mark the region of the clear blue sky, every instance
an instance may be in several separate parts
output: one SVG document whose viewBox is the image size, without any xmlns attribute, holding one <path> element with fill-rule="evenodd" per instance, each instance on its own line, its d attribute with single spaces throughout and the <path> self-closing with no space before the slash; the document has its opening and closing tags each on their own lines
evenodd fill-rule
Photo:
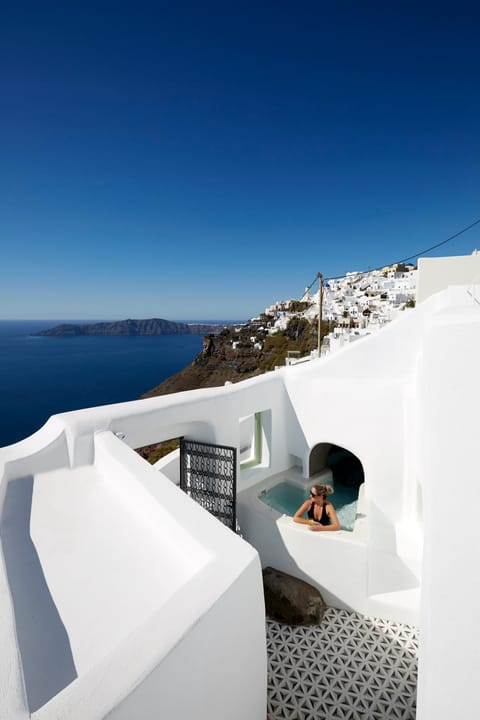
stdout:
<svg viewBox="0 0 480 720">
<path fill-rule="evenodd" d="M 11 3 L 0 22 L 0 318 L 90 318 L 247 319 L 277 299 L 299 296 L 320 270 L 326 277 L 388 263 L 433 245 L 480 217 L 480 121 L 478 36 L 480 13 L 475 4 L 375 3 L 274 0 L 266 2 L 52 2 Z M 480 246 L 479 226 L 433 254 L 465 254 Z"/>
</svg>

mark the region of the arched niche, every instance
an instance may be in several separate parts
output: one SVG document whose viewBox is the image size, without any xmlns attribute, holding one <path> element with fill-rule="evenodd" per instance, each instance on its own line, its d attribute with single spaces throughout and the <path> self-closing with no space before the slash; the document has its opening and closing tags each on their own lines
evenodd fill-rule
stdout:
<svg viewBox="0 0 480 720">
<path fill-rule="evenodd" d="M 310 477 L 314 476 L 327 468 L 331 468 L 334 484 L 338 483 L 347 487 L 359 488 L 365 479 L 363 466 L 360 460 L 357 456 L 347 449 L 332 443 L 323 442 L 315 445 L 310 451 L 308 467 Z"/>
</svg>

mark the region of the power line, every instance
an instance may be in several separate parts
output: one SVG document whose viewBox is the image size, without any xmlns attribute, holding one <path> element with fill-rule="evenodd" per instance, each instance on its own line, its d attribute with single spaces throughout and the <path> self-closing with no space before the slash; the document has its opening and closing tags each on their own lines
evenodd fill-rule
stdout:
<svg viewBox="0 0 480 720">
<path fill-rule="evenodd" d="M 469 230 L 480 223 L 480 218 L 449 237 L 446 239 L 426 249 L 404 258 L 393 263 L 386 263 L 378 267 L 356 273 L 357 277 L 363 275 L 369 274 L 371 272 L 380 270 L 384 267 L 390 265 L 403 263 L 432 251 L 446 244 Z M 318 274 L 317 274 L 311 284 L 307 287 L 302 295 L 302 298 L 318 280 Z M 325 278 L 325 283 L 329 280 L 335 280 L 344 278 L 346 274 L 334 277 Z"/>
</svg>

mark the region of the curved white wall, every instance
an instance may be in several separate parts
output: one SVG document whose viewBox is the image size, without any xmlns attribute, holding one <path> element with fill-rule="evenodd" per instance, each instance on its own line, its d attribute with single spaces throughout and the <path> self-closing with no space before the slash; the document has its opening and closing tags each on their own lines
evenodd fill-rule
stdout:
<svg viewBox="0 0 480 720">
<path fill-rule="evenodd" d="M 454 311 L 447 309 L 439 315 L 426 336 L 419 371 L 419 406 L 421 410 L 419 468 L 424 490 L 425 544 L 422 578 L 421 636 L 417 719 L 422 720 L 445 720 L 452 717 L 475 718 L 478 714 L 478 689 L 480 634 L 480 623 L 478 619 L 478 599 L 480 591 L 478 520 L 480 504 L 480 487 L 478 467 L 480 388 L 479 378 L 480 342 L 480 307 L 468 307 Z"/>
<path fill-rule="evenodd" d="M 81 442 L 81 452 L 93 448 L 93 463 L 70 467 L 65 444 L 53 439 L 50 454 L 40 446 L 54 425 L 58 432 L 63 423 L 57 418 L 46 432 L 1 452 L 5 470 L 1 483 L 0 529 L 3 564 L 0 570 L 0 671 L 0 718 L 5 719 L 33 717 L 43 720 L 65 717 L 82 720 L 106 717 L 149 717 L 175 706 L 182 708 L 182 717 L 211 718 L 211 710 L 229 706 L 234 685 L 237 705 L 229 713 L 230 717 L 264 720 L 266 696 L 266 659 L 263 594 L 258 554 L 151 467 L 110 432 L 92 433 L 89 443 Z M 185 652 L 191 665 L 197 667 L 197 680 L 190 683 L 189 694 L 178 695 Z M 203 674 L 214 679 L 223 661 L 222 683 L 207 703 L 212 686 L 199 681 Z M 78 455 L 75 435 L 64 417 L 73 450 Z M 243 626 L 232 622 L 232 616 L 241 621 L 244 616 L 250 620 Z M 38 442 L 38 456 L 32 451 Z"/>
<path fill-rule="evenodd" d="M 85 465 L 111 483 L 116 500 L 129 499 L 132 512 L 159 501 L 178 524 L 173 557 L 187 536 L 200 544 L 195 574 L 180 561 L 177 590 L 170 599 L 156 596 L 162 610 L 141 619 L 135 599 L 124 616 L 142 620 L 125 638 L 119 629 L 117 648 L 112 648 L 115 632 L 103 639 L 97 656 L 92 648 L 77 653 L 76 662 L 83 668 L 73 681 L 34 714 L 46 720 L 65 712 L 73 718 L 113 717 L 146 716 L 153 705 L 168 715 L 179 688 L 177 670 L 194 648 L 226 682 L 234 675 L 252 679 L 254 706 L 235 707 L 228 690 L 223 699 L 231 717 L 262 718 L 266 676 L 260 568 L 257 553 L 183 496 L 171 483 L 157 484 L 162 475 L 132 454 L 125 445 L 137 447 L 184 434 L 196 439 L 236 446 L 240 443 L 239 417 L 269 411 L 271 418 L 266 461 L 239 474 L 239 491 L 245 490 L 300 461 L 305 469 L 310 449 L 320 442 L 330 442 L 352 451 L 361 461 L 365 471 L 365 492 L 368 533 L 364 543 L 367 610 L 387 616 L 397 602 L 417 603 L 418 591 L 410 592 L 419 575 L 423 535 L 427 539 L 422 571 L 421 650 L 418 718 L 445 720 L 456 710 L 472 718 L 480 625 L 474 620 L 478 581 L 475 528 L 478 490 L 475 481 L 479 396 L 480 312 L 465 288 L 455 287 L 431 298 L 378 333 L 326 359 L 295 366 L 234 385 L 68 413 L 52 418 L 43 429 L 27 440 L 0 451 L 2 474 L 0 489 L 2 546 L 12 540 L 11 496 L 7 496 L 9 484 L 31 477 L 50 482 L 58 473 L 80 475 Z M 12 593 L 5 563 L 0 570 L 0 679 L 0 715 L 8 719 L 28 716 L 18 662 Z M 34 539 L 44 557 L 45 572 L 69 628 L 81 621 L 75 615 L 75 602 L 60 581 L 65 562 L 53 547 L 53 541 L 34 519 Z M 341 558 L 342 539 L 306 537 L 297 527 L 278 533 L 285 550 L 308 574 L 315 541 L 324 541 L 325 556 Z M 208 692 L 194 682 L 192 694 L 181 698 L 182 713 L 191 707 L 197 717 L 208 717 Z M 457 476 L 465 493 L 465 503 L 451 505 Z M 246 620 L 239 638 L 230 624 L 236 613 Z M 343 582 L 332 575 L 331 593 L 342 592 Z M 105 605 L 106 590 L 98 589 L 97 603 Z M 248 646 L 256 659 L 250 665 L 245 660 Z M 221 664 L 227 647 L 232 666 Z M 81 648 L 87 642 L 78 635 L 73 647 Z M 122 433 L 124 444 L 104 431 Z M 242 587 L 242 609 L 234 586 Z M 230 644 L 246 643 L 232 654 Z M 238 694 L 249 704 L 242 684 Z M 77 556 L 82 567 L 88 562 L 81 553 Z M 98 676 L 106 678 L 101 687 L 95 685 Z M 196 599 L 195 613 L 191 608 L 191 597 Z"/>
</svg>

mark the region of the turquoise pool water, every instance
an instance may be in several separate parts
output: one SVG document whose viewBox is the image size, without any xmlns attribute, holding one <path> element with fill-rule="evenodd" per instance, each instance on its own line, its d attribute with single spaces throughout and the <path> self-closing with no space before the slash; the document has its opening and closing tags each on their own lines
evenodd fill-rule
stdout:
<svg viewBox="0 0 480 720">
<path fill-rule="evenodd" d="M 280 482 L 271 488 L 260 493 L 259 498 L 268 506 L 281 513 L 291 516 L 295 513 L 305 500 L 310 497 L 310 492 L 309 488 L 306 490 L 299 486 L 286 480 Z M 356 514 L 358 494 L 358 489 L 338 484 L 334 489 L 334 494 L 329 496 L 329 499 L 335 507 L 342 529 L 352 531 L 354 526 Z"/>
</svg>

